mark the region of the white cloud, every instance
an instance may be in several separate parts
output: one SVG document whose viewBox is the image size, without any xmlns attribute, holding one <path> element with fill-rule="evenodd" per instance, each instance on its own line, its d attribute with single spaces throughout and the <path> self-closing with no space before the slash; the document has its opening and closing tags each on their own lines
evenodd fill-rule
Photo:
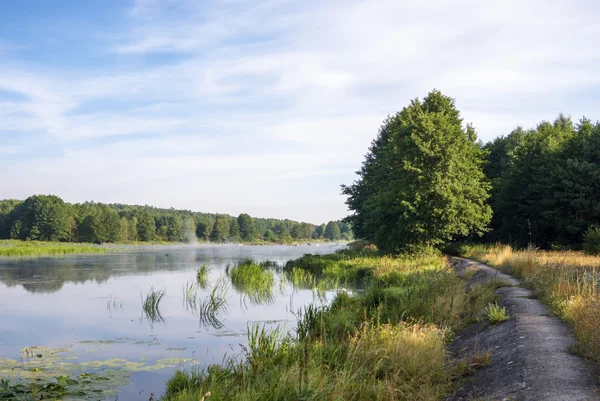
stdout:
<svg viewBox="0 0 600 401">
<path fill-rule="evenodd" d="M 0 100 L 0 135 L 29 131 L 52 139 L 62 155 L 15 165 L 10 174 L 0 173 L 8 197 L 24 197 L 33 192 L 53 192 L 72 200 L 98 200 L 143 203 L 236 213 L 246 211 L 258 215 L 286 216 L 317 221 L 344 216 L 345 209 L 338 184 L 350 182 L 382 120 L 417 96 L 422 97 L 434 87 L 456 98 L 465 120 L 474 124 L 484 141 L 508 132 L 517 125 L 532 126 L 542 118 L 552 119 L 560 110 L 577 118 L 583 114 L 593 117 L 600 104 L 600 97 L 580 95 L 587 91 L 597 91 L 600 79 L 596 73 L 600 58 L 596 50 L 600 25 L 596 22 L 600 6 L 588 1 L 441 1 L 407 2 L 392 0 L 366 1 L 214 1 L 138 0 L 127 15 L 128 31 L 118 33 L 108 49 L 94 49 L 99 54 L 120 59 L 119 68 L 100 65 L 87 69 L 51 69 L 6 58 L 0 59 L 0 89 L 25 95 L 20 101 Z"/>
</svg>

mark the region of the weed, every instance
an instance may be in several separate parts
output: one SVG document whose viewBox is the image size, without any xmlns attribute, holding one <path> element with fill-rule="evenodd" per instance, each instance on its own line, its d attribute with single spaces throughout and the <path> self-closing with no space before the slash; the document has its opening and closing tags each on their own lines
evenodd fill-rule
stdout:
<svg viewBox="0 0 600 401">
<path fill-rule="evenodd" d="M 142 302 L 142 317 L 144 317 L 152 324 L 158 322 L 164 322 L 165 320 L 161 314 L 159 307 L 160 303 L 166 294 L 166 290 L 156 290 L 152 286 L 147 295 L 144 298 L 143 294 L 140 294 Z"/>
<path fill-rule="evenodd" d="M 486 312 L 490 323 L 494 325 L 500 323 L 509 319 L 509 315 L 505 307 L 500 307 L 496 302 L 488 305 Z"/>
<path fill-rule="evenodd" d="M 233 285 L 237 291 L 247 296 L 251 302 L 259 304 L 269 303 L 274 300 L 273 289 L 275 283 L 275 279 L 273 271 L 269 270 L 262 266 L 250 260 L 248 260 L 227 270 Z"/>
<path fill-rule="evenodd" d="M 206 264 L 203 264 L 197 269 L 196 274 L 196 282 L 200 288 L 205 289 L 209 285 L 208 278 L 209 275 L 212 269 Z"/>
</svg>

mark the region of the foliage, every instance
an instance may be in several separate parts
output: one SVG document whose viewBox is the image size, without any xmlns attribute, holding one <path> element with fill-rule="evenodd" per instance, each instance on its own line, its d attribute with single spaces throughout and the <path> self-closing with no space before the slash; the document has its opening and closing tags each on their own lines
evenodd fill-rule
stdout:
<svg viewBox="0 0 600 401">
<path fill-rule="evenodd" d="M 587 229 L 583 237 L 583 249 L 587 254 L 594 255 L 600 255 L 600 226 L 595 225 Z"/>
<path fill-rule="evenodd" d="M 446 265 L 446 260 L 440 256 L 425 256 L 417 258 L 378 256 L 374 249 L 345 251 L 336 255 L 314 256 L 291 262 L 288 269 L 296 276 L 312 277 L 312 273 L 300 274 L 304 267 L 316 271 L 355 277 L 359 271 L 369 271 L 363 277 L 369 277 L 364 293 L 348 294 L 341 291 L 330 306 L 320 307 L 311 305 L 299 311 L 296 334 L 286 335 L 278 330 L 268 330 L 263 326 L 251 325 L 248 330 L 248 347 L 243 347 L 242 358 L 227 357 L 221 365 L 209 365 L 201 369 L 176 373 L 168 383 L 164 401 L 195 401 L 210 393 L 210 400 L 351 400 L 441 400 L 452 390 L 452 383 L 462 372 L 447 359 L 445 343 L 452 329 L 461 326 L 493 298 L 493 288 L 485 288 L 467 293 L 463 284 Z M 341 274 L 341 266 L 356 272 L 351 274 Z M 247 263 L 251 270 L 259 271 L 259 265 Z"/>
<path fill-rule="evenodd" d="M 251 241 L 255 240 L 258 236 L 258 232 L 253 218 L 247 214 L 240 214 L 237 219 L 237 221 L 239 228 L 241 239 L 245 241 Z"/>
<path fill-rule="evenodd" d="M 554 313 L 567 321 L 573 328 L 584 354 L 595 361 L 600 363 L 600 339 L 598 335 L 600 328 L 600 274 L 597 269 L 600 264 L 600 257 L 587 255 L 579 252 L 569 251 L 541 251 L 534 249 L 518 251 L 509 246 L 501 245 L 492 246 L 478 244 L 476 245 L 462 245 L 459 250 L 463 256 L 479 260 L 511 273 L 523 279 L 527 285 L 533 288 L 537 297 L 549 305 Z"/>
<path fill-rule="evenodd" d="M 490 226 L 492 230 L 485 236 L 484 241 L 500 241 L 522 247 L 531 244 L 547 249 L 563 247 L 581 247 L 583 236 L 590 226 L 600 224 L 600 208 L 597 201 L 597 195 L 600 189 L 600 123 L 592 124 L 589 119 L 584 118 L 576 125 L 567 117 L 560 115 L 551 123 L 544 120 L 533 129 L 525 130 L 519 127 L 507 136 L 497 138 L 484 146 L 489 152 L 485 171 L 493 185 L 490 203 L 494 212 L 494 217 Z"/>
<path fill-rule="evenodd" d="M 508 313 L 505 307 L 500 307 L 497 302 L 487 305 L 486 312 L 489 320 L 492 325 L 500 323 L 509 319 Z"/>
<path fill-rule="evenodd" d="M 373 142 L 359 172 L 359 178 L 351 185 L 342 187 L 343 194 L 348 195 L 347 204 L 353 214 L 344 220 L 351 224 L 357 237 L 372 241 L 384 252 L 413 251 L 440 245 L 457 237 L 483 233 L 491 217 L 491 209 L 486 203 L 490 186 L 482 170 L 484 153 L 477 142 L 475 130 L 469 124 L 464 128 L 454 100 L 434 90 L 422 101 L 414 100 L 400 112 L 384 121 L 377 137 Z"/>
<path fill-rule="evenodd" d="M 67 204 L 58 197 L 51 195 L 35 195 L 23 201 L 15 200 L 0 200 L 0 239 L 10 239 L 102 243 L 123 243 L 139 241 L 148 242 L 179 242 L 194 243 L 198 239 L 205 241 L 224 242 L 289 242 L 313 239 L 324 240 L 323 233 L 314 236 L 317 227 L 313 224 L 288 220 L 253 218 L 246 214 L 240 214 L 237 218 L 227 215 L 218 215 L 206 213 L 197 213 L 185 210 L 161 209 L 148 206 L 137 206 L 88 202 L 77 204 Z M 332 222 L 339 226 L 342 239 L 349 240 L 353 239 L 351 229 L 346 223 Z M 264 233 L 269 233 L 266 239 Z"/>
<path fill-rule="evenodd" d="M 41 256 L 56 255 L 79 254 L 106 253 L 109 249 L 87 244 L 65 243 L 60 243 L 43 241 L 30 241 L 0 240 L 0 256 L 7 257 Z"/>
</svg>

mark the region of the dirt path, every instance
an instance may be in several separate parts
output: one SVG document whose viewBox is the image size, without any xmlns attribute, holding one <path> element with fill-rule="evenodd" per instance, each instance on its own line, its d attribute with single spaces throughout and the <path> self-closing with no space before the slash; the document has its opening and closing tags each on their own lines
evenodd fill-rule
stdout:
<svg viewBox="0 0 600 401">
<path fill-rule="evenodd" d="M 568 350 L 576 343 L 567 325 L 556 317 L 550 316 L 547 307 L 538 300 L 531 298 L 532 291 L 518 286 L 518 280 L 481 263 L 461 258 L 454 258 L 459 274 L 467 268 L 478 270 L 471 280 L 470 284 L 485 282 L 495 277 L 507 282 L 511 287 L 502 287 L 496 291 L 503 296 L 500 306 L 506 306 L 512 318 L 496 326 L 490 326 L 486 323 L 480 323 L 467 329 L 457 336 L 450 350 L 458 355 L 481 353 L 488 350 L 492 352 L 490 364 L 476 373 L 469 384 L 459 390 L 452 400 L 513 400 L 542 401 L 600 400 L 600 388 L 596 369 L 590 364 Z"/>
</svg>

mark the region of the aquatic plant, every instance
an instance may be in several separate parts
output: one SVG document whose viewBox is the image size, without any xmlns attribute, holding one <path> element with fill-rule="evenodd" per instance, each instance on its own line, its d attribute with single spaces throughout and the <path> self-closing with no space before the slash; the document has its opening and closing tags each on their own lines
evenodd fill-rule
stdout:
<svg viewBox="0 0 600 401">
<path fill-rule="evenodd" d="M 208 277 L 212 269 L 207 265 L 209 264 L 203 264 L 197 269 L 196 274 L 196 281 L 199 287 L 203 289 L 204 289 L 208 286 L 209 282 L 208 281 Z"/>
<path fill-rule="evenodd" d="M 197 308 L 200 326 L 205 328 L 210 327 L 217 329 L 221 329 L 224 325 L 222 321 L 223 314 L 227 312 L 228 305 L 227 301 L 228 291 L 227 280 L 223 276 L 218 279 L 213 288 L 206 298 L 199 303 Z"/>
<path fill-rule="evenodd" d="M 322 265 L 326 277 L 349 277 L 341 271 L 346 267 L 353 278 L 360 272 L 369 272 L 370 280 L 364 291 L 351 294 L 340 291 L 330 306 L 309 306 L 298 312 L 296 335 L 287 335 L 258 326 L 251 326 L 248 331 L 248 346 L 243 348 L 242 358 L 234 356 L 225 358 L 221 365 L 211 365 L 199 370 L 177 373 L 168 384 L 164 401 L 196 401 L 209 390 L 213 401 L 227 400 L 240 401 L 266 399 L 293 399 L 316 400 L 324 399 L 353 400 L 389 399 L 432 400 L 444 399 L 463 372 L 448 363 L 445 346 L 450 328 L 457 328 L 479 315 L 495 293 L 491 286 L 481 286 L 472 294 L 466 292 L 464 284 L 448 267 L 445 258 L 417 257 L 413 258 L 346 255 L 311 258 L 310 264 Z"/>
<path fill-rule="evenodd" d="M 188 282 L 182 287 L 183 299 L 183 303 L 187 309 L 185 310 L 190 310 L 194 311 L 197 306 L 197 295 L 198 287 L 195 282 Z"/>
<path fill-rule="evenodd" d="M 246 296 L 252 303 L 268 303 L 274 301 L 273 289 L 275 282 L 274 272 L 250 260 L 248 260 L 236 266 L 229 268 L 227 272 L 231 279 L 233 285 L 236 290 Z"/>
<path fill-rule="evenodd" d="M 91 254 L 104 253 L 117 250 L 119 248 L 108 248 L 90 244 L 66 243 L 57 242 L 35 241 L 5 240 L 0 240 L 0 257 L 17 257 L 40 256 L 58 256 L 72 254 Z"/>
<path fill-rule="evenodd" d="M 140 294 L 142 302 L 142 316 L 146 318 L 151 324 L 154 323 L 159 322 L 163 323 L 165 320 L 160 311 L 159 307 L 162 300 L 166 294 L 166 290 L 155 290 L 153 285 L 148 293 L 144 298 L 143 294 Z"/>
</svg>

